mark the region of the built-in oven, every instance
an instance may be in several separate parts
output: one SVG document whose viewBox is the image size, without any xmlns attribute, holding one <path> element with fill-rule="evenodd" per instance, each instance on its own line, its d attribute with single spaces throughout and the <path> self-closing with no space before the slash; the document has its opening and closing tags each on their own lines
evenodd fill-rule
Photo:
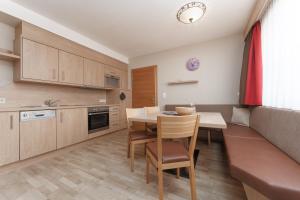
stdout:
<svg viewBox="0 0 300 200">
<path fill-rule="evenodd" d="M 109 107 L 107 106 L 103 106 L 99 107 L 94 107 L 88 108 L 88 132 L 89 134 L 103 130 L 108 129 L 109 127 Z"/>
</svg>

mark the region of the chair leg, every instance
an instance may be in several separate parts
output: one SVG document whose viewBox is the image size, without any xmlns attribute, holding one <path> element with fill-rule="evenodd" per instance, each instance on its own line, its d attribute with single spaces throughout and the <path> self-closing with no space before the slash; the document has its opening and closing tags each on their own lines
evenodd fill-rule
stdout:
<svg viewBox="0 0 300 200">
<path fill-rule="evenodd" d="M 178 168 L 176 169 L 177 175 L 177 179 L 181 178 L 180 177 L 180 168 Z"/>
<path fill-rule="evenodd" d="M 158 168 L 158 184 L 159 196 L 159 200 L 163 200 L 163 172 L 161 168 Z"/>
<path fill-rule="evenodd" d="M 130 152 L 131 144 L 129 140 L 128 139 L 128 143 L 127 154 L 127 158 L 130 158 Z"/>
<path fill-rule="evenodd" d="M 189 176 L 190 182 L 191 192 L 192 200 L 196 200 L 196 188 L 195 175 L 194 164 L 192 160 L 191 162 L 191 166 L 189 168 Z"/>
<path fill-rule="evenodd" d="M 146 183 L 149 184 L 149 177 L 150 163 L 148 155 L 146 153 Z"/>
<path fill-rule="evenodd" d="M 147 143 L 145 143 L 144 146 L 144 155 L 146 155 L 146 147 Z"/>
<path fill-rule="evenodd" d="M 127 158 L 130 158 L 130 145 L 131 143 L 129 133 L 128 135 L 128 141 L 127 154 Z"/>
<path fill-rule="evenodd" d="M 130 160 L 131 172 L 134 172 L 134 155 L 135 151 L 134 153 L 135 149 L 134 151 L 135 146 L 134 148 L 135 145 L 132 143 L 131 142 L 130 148 L 130 152 L 131 156 L 130 154 Z"/>
</svg>

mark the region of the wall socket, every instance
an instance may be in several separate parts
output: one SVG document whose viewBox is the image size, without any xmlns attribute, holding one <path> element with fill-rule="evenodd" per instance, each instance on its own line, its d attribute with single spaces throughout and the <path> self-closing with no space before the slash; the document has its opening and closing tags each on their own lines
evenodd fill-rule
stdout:
<svg viewBox="0 0 300 200">
<path fill-rule="evenodd" d="M 0 97 L 0 104 L 5 104 L 6 102 L 6 98 L 2 97 Z"/>
</svg>

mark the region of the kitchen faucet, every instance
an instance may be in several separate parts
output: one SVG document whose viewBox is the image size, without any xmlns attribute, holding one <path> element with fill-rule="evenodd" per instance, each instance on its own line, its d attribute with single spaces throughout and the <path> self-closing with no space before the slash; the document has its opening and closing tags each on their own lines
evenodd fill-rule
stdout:
<svg viewBox="0 0 300 200">
<path fill-rule="evenodd" d="M 45 100 L 44 103 L 46 105 L 50 107 L 56 107 L 57 106 L 57 102 L 61 101 L 59 100 L 47 99 L 49 100 Z"/>
</svg>

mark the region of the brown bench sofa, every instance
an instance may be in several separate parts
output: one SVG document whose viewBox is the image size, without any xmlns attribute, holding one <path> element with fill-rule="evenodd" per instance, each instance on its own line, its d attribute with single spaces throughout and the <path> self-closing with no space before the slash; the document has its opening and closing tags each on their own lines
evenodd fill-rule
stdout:
<svg viewBox="0 0 300 200">
<path fill-rule="evenodd" d="M 235 105 L 196 105 L 196 111 L 221 112 L 225 120 L 229 124 L 227 129 L 223 130 L 223 133 L 229 161 L 231 175 L 243 183 L 248 199 L 263 200 L 269 199 L 274 200 L 300 200 L 300 112 L 293 111 L 289 110 L 264 107 L 258 107 L 251 110 L 250 127 L 235 125 L 230 124 L 232 113 L 232 107 Z M 187 105 L 166 105 L 165 110 L 175 110 L 175 106 L 189 106 Z"/>
<path fill-rule="evenodd" d="M 263 107 L 257 107 L 252 110 L 250 121 L 250 128 L 236 125 L 229 125 L 227 129 L 223 131 L 225 143 L 229 159 L 230 167 L 232 176 L 238 179 L 243 183 L 248 199 L 296 200 L 300 199 L 300 112 Z"/>
</svg>

